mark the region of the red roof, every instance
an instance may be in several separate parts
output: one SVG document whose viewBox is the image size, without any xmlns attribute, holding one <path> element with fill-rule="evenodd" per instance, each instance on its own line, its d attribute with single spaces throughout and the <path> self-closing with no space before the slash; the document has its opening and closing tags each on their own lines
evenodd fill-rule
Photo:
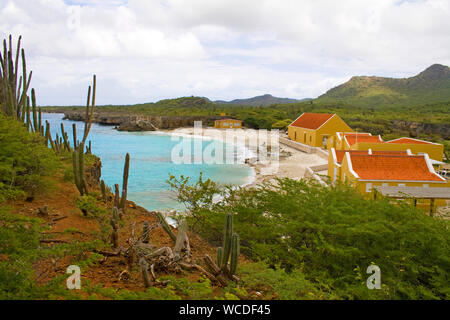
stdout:
<svg viewBox="0 0 450 320">
<path fill-rule="evenodd" d="M 400 138 L 388 142 L 386 143 L 403 144 L 433 144 L 430 142 L 419 140 L 414 139 L 410 138 Z"/>
<path fill-rule="evenodd" d="M 345 153 L 349 152 L 351 155 L 356 154 L 363 154 L 368 155 L 368 151 L 352 150 L 335 150 L 336 155 L 336 159 L 337 163 L 342 163 L 342 161 L 345 155 Z"/>
<path fill-rule="evenodd" d="M 443 181 L 438 175 L 431 172 L 428 166 L 424 156 L 380 155 L 358 155 L 354 154 L 350 156 L 353 169 L 359 176 L 362 180 L 368 180 L 421 181 Z"/>
<path fill-rule="evenodd" d="M 377 143 L 383 143 L 384 141 L 378 136 L 373 136 L 362 134 L 364 135 L 358 135 L 354 134 L 348 135 L 346 133 L 345 137 L 350 146 L 354 145 L 354 144 L 362 142 Z"/>
<path fill-rule="evenodd" d="M 342 161 L 345 155 L 345 153 L 349 152 L 351 156 L 352 155 L 356 154 L 356 155 L 360 154 L 361 155 L 369 155 L 369 151 L 355 150 L 335 150 L 336 156 L 336 160 L 338 163 L 342 163 Z M 372 151 L 372 155 L 407 155 L 407 151 Z"/>
<path fill-rule="evenodd" d="M 336 114 L 309 113 L 304 113 L 295 121 L 290 125 L 292 126 L 299 127 L 303 128 L 316 130 L 318 129 Z"/>
</svg>

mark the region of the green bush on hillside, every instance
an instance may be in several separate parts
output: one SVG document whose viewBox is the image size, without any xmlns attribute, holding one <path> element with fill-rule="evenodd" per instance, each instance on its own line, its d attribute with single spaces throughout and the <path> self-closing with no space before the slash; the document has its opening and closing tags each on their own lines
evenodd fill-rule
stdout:
<svg viewBox="0 0 450 320">
<path fill-rule="evenodd" d="M 364 299 L 369 298 L 392 299 L 450 299 L 449 279 L 450 269 L 450 243 L 449 222 L 429 217 L 422 212 L 405 204 L 393 205 L 388 200 L 368 201 L 354 190 L 343 186 L 329 188 L 301 181 L 280 178 L 275 184 L 267 184 L 258 189 L 227 190 L 228 197 L 216 204 L 207 203 L 191 212 L 188 218 L 195 231 L 216 245 L 220 245 L 224 217 L 228 212 L 235 213 L 235 231 L 240 235 L 242 252 L 251 258 L 263 261 L 271 267 L 281 269 L 289 273 L 299 270 L 304 273 L 306 279 L 328 294 L 333 294 L 343 299 Z M 365 282 L 368 277 L 365 270 L 372 264 L 378 265 L 382 272 L 382 290 L 368 290 Z M 211 199 L 205 195 L 204 199 Z"/>
<path fill-rule="evenodd" d="M 6 200 L 21 194 L 22 191 L 32 197 L 37 193 L 43 191 L 48 185 L 44 178 L 54 173 L 59 164 L 57 159 L 53 152 L 45 146 L 43 138 L 37 134 L 29 133 L 26 129 L 23 124 L 19 122 L 0 114 L 0 199 Z"/>
</svg>

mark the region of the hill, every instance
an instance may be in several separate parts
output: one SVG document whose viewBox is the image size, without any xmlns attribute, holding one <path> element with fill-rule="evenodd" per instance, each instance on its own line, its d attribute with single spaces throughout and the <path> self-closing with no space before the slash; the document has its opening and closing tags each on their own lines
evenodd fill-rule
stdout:
<svg viewBox="0 0 450 320">
<path fill-rule="evenodd" d="M 226 104 L 240 105 L 257 106 L 268 106 L 274 104 L 284 104 L 293 103 L 311 100 L 312 99 L 305 99 L 299 100 L 287 98 L 281 98 L 275 97 L 269 94 L 264 95 L 251 98 L 245 99 L 237 99 L 230 101 L 215 101 L 215 103 Z"/>
<path fill-rule="evenodd" d="M 325 94 L 319 97 L 316 101 L 325 102 L 331 101 L 338 102 L 344 102 L 355 105 L 369 107 L 406 106 L 416 106 L 426 104 L 450 101 L 450 68 L 446 66 L 438 64 L 434 64 L 414 77 L 400 79 L 371 76 L 356 76 L 346 83 L 336 87 L 330 90 Z"/>
</svg>

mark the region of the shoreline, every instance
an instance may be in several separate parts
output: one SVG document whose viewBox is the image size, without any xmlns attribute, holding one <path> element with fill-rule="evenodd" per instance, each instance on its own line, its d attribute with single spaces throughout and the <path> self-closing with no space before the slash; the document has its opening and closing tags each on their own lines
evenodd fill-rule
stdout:
<svg viewBox="0 0 450 320">
<path fill-rule="evenodd" d="M 248 188 L 257 187 L 260 183 L 272 181 L 276 178 L 289 178 L 297 180 L 304 178 L 306 171 L 306 167 L 321 165 L 328 163 L 324 159 L 314 154 L 308 154 L 285 145 L 279 144 L 278 160 L 275 164 L 267 165 L 252 162 L 246 163 L 252 169 L 253 173 L 248 182 L 240 186 L 244 188 Z M 226 143 L 223 130 L 212 128 L 203 128 L 201 136 L 194 135 L 194 127 L 184 127 L 184 128 L 160 130 L 150 133 L 157 134 L 165 134 L 177 136 L 189 136 L 212 140 L 216 139 Z M 236 129 L 227 132 L 234 132 L 233 138 L 240 137 L 242 141 L 242 133 L 246 134 L 246 145 L 242 147 L 249 151 L 249 154 L 253 154 L 256 160 L 258 160 L 257 151 L 252 149 L 247 145 L 249 140 L 248 137 L 257 132 L 253 129 Z M 270 146 L 270 141 L 263 141 L 262 143 L 258 142 L 256 148 L 261 147 L 266 147 L 265 142 Z"/>
<path fill-rule="evenodd" d="M 243 161 L 242 164 L 246 164 L 251 169 L 251 173 L 245 183 L 239 186 L 245 188 L 250 188 L 258 186 L 261 183 L 272 181 L 276 178 L 289 178 L 297 180 L 304 178 L 307 167 L 326 164 L 327 161 L 313 154 L 307 154 L 292 148 L 285 145 L 279 144 L 279 157 L 277 162 L 272 167 L 259 163 L 255 163 L 258 159 L 257 155 L 259 147 L 267 148 L 264 141 L 252 149 L 248 147 L 249 138 L 247 138 L 258 131 L 256 129 L 233 129 L 230 131 L 235 133 L 232 144 L 241 149 L 246 158 L 250 160 L 249 162 Z M 207 140 L 218 140 L 224 143 L 227 142 L 224 136 L 225 131 L 209 127 L 202 129 L 201 135 L 194 135 L 194 127 L 189 126 L 173 129 L 162 129 L 151 131 L 140 131 L 143 133 L 151 135 L 168 135 L 181 137 L 186 136 L 196 137 Z M 97 124 L 115 127 L 113 124 Z M 242 141 L 242 133 L 245 133 L 246 138 Z M 58 113 L 48 112 L 52 115 Z M 242 143 L 237 143 L 234 139 Z"/>
</svg>

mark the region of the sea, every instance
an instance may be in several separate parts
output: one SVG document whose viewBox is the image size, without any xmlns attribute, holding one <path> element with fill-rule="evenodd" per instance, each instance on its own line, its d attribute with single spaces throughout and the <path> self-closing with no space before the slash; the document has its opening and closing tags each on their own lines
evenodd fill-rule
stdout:
<svg viewBox="0 0 450 320">
<path fill-rule="evenodd" d="M 184 205 L 176 200 L 176 195 L 167 182 L 170 176 L 180 177 L 182 175 L 190 178 L 191 183 L 197 182 L 201 172 L 204 179 L 210 179 L 220 184 L 226 184 L 236 186 L 242 186 L 253 182 L 255 178 L 255 170 L 247 165 L 241 155 L 245 153 L 240 145 L 225 145 L 228 151 L 234 152 L 236 160 L 234 164 L 213 164 L 177 163 L 180 161 L 172 161 L 172 150 L 187 136 L 162 132 L 119 132 L 112 126 L 106 126 L 93 123 L 87 140 L 92 142 L 92 152 L 101 158 L 102 166 L 102 178 L 112 190 L 115 184 L 122 186 L 124 162 L 126 154 L 130 153 L 130 169 L 128 187 L 128 199 L 151 211 L 167 211 L 174 210 L 181 211 L 185 210 Z M 50 124 L 52 137 L 55 137 L 57 132 L 61 137 L 61 121 L 73 146 L 72 123 L 76 123 L 78 139 L 81 139 L 84 129 L 84 123 L 67 120 L 63 120 L 64 114 L 43 113 L 42 118 L 44 124 L 47 120 Z M 195 152 L 200 152 L 200 148 L 193 146 L 201 144 L 203 152 L 213 141 L 207 138 L 189 136 L 188 143 L 192 143 L 192 153 L 195 158 Z"/>
</svg>

